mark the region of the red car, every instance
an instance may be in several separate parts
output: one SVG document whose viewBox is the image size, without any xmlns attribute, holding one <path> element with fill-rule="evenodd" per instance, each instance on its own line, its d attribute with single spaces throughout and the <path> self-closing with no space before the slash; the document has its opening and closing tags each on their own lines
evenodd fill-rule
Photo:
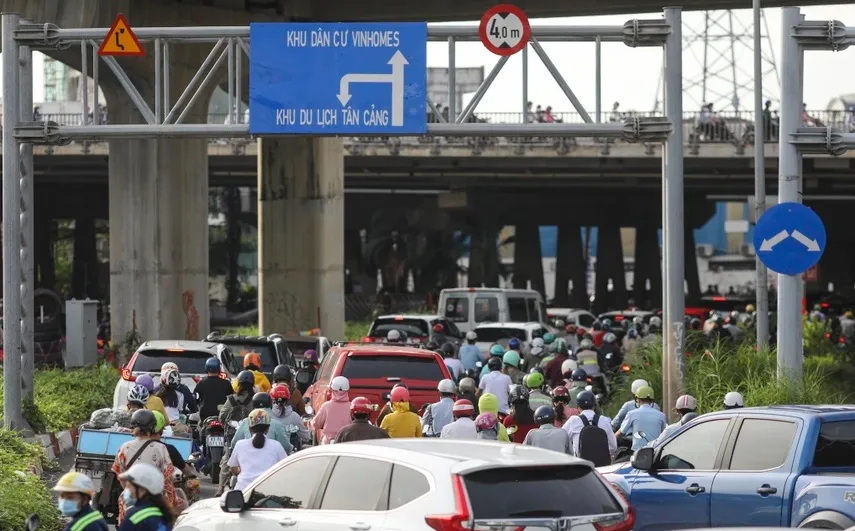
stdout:
<svg viewBox="0 0 855 531">
<path fill-rule="evenodd" d="M 425 404 L 438 401 L 437 385 L 440 380 L 453 378 L 439 354 L 428 350 L 404 346 L 369 344 L 346 344 L 335 346 L 329 350 L 317 372 L 315 381 L 307 390 L 305 395 L 316 413 L 326 401 L 331 399 L 330 383 L 337 375 L 348 378 L 350 385 L 349 395 L 351 399 L 360 396 L 367 398 L 378 407 L 370 420 L 375 421 L 381 408 L 388 400 L 391 389 L 397 382 L 404 382 L 409 389 L 411 405 L 418 410 Z"/>
</svg>

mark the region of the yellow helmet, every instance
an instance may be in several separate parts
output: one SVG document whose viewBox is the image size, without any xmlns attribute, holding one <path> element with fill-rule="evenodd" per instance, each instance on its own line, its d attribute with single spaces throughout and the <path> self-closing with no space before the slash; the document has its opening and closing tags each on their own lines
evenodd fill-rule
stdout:
<svg viewBox="0 0 855 531">
<path fill-rule="evenodd" d="M 853 316 L 855 316 L 852 311 L 846 311 L 844 314 L 844 318 L 849 319 L 853 319 Z"/>
<path fill-rule="evenodd" d="M 56 492 L 81 493 L 90 497 L 94 496 L 94 486 L 91 478 L 84 474 L 73 471 L 67 473 L 60 478 L 52 490 Z"/>
<path fill-rule="evenodd" d="M 747 306 L 746 304 L 745 311 L 747 313 L 751 313 L 755 311 L 754 305 L 752 304 L 748 304 Z"/>
<path fill-rule="evenodd" d="M 641 386 L 636 392 L 635 396 L 640 399 L 654 399 L 654 390 L 649 386 Z"/>
</svg>

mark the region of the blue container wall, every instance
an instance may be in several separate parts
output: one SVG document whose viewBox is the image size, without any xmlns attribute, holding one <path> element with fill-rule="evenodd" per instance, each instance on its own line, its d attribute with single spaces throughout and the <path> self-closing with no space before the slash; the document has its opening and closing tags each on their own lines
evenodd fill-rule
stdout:
<svg viewBox="0 0 855 531">
<path fill-rule="evenodd" d="M 727 235 L 725 230 L 726 214 L 726 202 L 716 202 L 716 212 L 705 225 L 694 231 L 695 241 L 696 245 L 705 244 L 711 244 L 717 253 L 727 253 Z"/>
</svg>

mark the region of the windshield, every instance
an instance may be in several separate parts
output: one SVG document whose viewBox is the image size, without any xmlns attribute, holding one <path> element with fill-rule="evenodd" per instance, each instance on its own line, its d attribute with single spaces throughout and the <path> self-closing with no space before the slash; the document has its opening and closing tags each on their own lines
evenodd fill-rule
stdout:
<svg viewBox="0 0 855 531">
<path fill-rule="evenodd" d="M 526 333 L 524 329 L 514 328 L 485 327 L 483 328 L 477 328 L 475 331 L 478 342 L 497 342 L 504 339 L 516 338 L 522 341 L 526 341 Z"/>
<path fill-rule="evenodd" d="M 855 466 L 855 421 L 839 421 L 837 422 L 823 422 L 814 454 L 813 467 L 850 467 Z"/>
<path fill-rule="evenodd" d="M 226 345 L 232 350 L 236 361 L 241 368 L 243 367 L 243 358 L 250 352 L 254 352 L 260 355 L 262 364 L 261 372 L 266 373 L 272 373 L 275 367 L 279 364 L 277 356 L 275 351 L 275 347 L 271 344 L 254 344 L 250 343 L 244 344 L 236 342 L 227 342 Z"/>
<path fill-rule="evenodd" d="M 287 340 L 286 343 L 294 358 L 300 360 L 304 358 L 304 353 L 309 350 L 316 350 L 320 354 L 318 347 L 318 341 L 314 339 L 302 341 L 300 340 Z"/>
<path fill-rule="evenodd" d="M 376 319 L 371 330 L 370 337 L 380 337 L 385 338 L 390 330 L 394 329 L 404 333 L 408 336 L 428 336 L 428 323 L 422 319 L 390 319 Z"/>
<path fill-rule="evenodd" d="M 204 351 L 189 351 L 177 349 L 171 350 L 152 349 L 139 351 L 133 364 L 130 368 L 132 372 L 160 372 L 162 365 L 169 362 L 174 363 L 178 366 L 179 372 L 183 375 L 203 375 L 207 373 L 205 363 L 209 358 L 214 357 L 210 352 Z"/>
<path fill-rule="evenodd" d="M 411 380 L 423 380 L 438 381 L 445 378 L 440 367 L 434 358 L 419 356 L 395 356 L 385 355 L 379 356 L 360 355 L 356 356 L 348 356 L 342 371 L 341 375 L 349 379 L 374 379 L 399 378 L 404 381 Z"/>
<path fill-rule="evenodd" d="M 481 471 L 465 475 L 464 480 L 474 514 L 476 519 L 550 518 L 620 513 L 622 508 L 591 468 L 577 466 L 553 466 L 545 467 L 500 468 Z"/>
</svg>

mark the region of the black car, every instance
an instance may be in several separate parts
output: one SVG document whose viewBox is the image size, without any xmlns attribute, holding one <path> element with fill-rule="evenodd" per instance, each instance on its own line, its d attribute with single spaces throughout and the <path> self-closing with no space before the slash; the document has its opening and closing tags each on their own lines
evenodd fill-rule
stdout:
<svg viewBox="0 0 855 531">
<path fill-rule="evenodd" d="M 223 335 L 218 332 L 212 332 L 205 340 L 223 344 L 229 347 L 238 363 L 243 367 L 243 357 L 250 352 L 255 352 L 259 354 L 262 365 L 261 370 L 272 383 L 272 374 L 275 367 L 281 364 L 288 365 L 295 373 L 297 368 L 294 357 L 283 337 L 277 333 L 267 336 L 249 336 Z"/>
</svg>

